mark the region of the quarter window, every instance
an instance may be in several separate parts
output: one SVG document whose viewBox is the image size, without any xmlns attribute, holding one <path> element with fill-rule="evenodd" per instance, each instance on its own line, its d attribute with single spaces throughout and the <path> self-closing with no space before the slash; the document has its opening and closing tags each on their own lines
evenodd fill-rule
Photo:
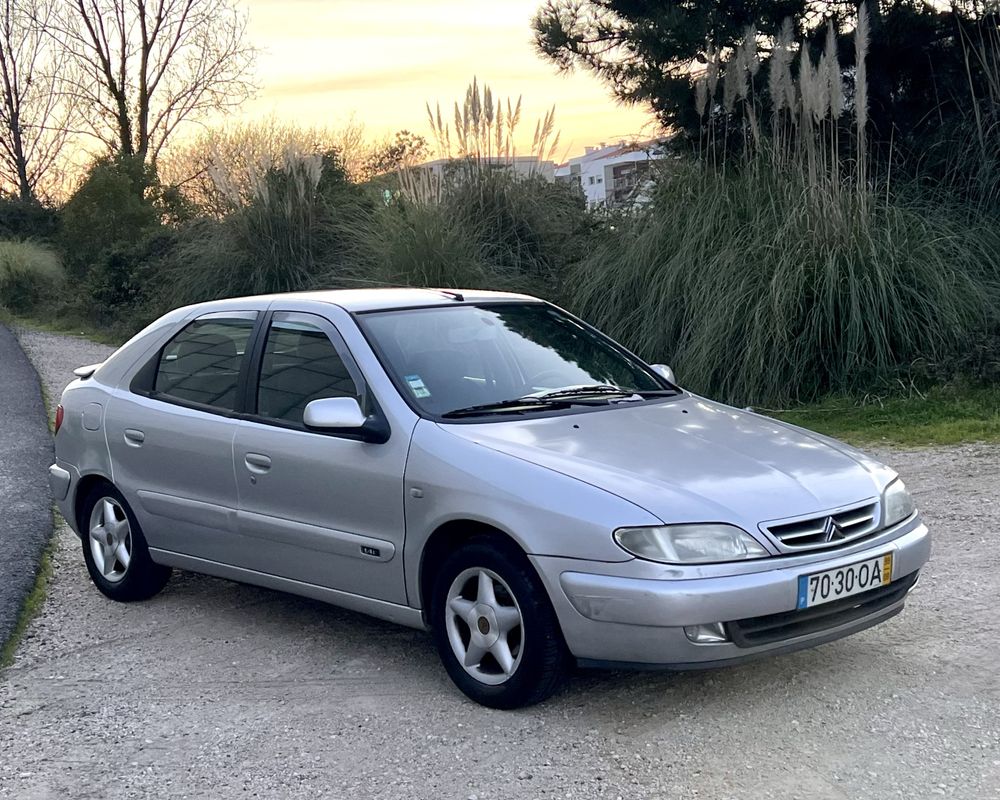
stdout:
<svg viewBox="0 0 1000 800">
<path fill-rule="evenodd" d="M 161 353 L 154 380 L 154 392 L 165 397 L 229 411 L 235 410 L 238 379 L 243 356 L 254 325 L 254 318 L 214 318 L 197 320 L 186 327 L 165 346 Z"/>
<path fill-rule="evenodd" d="M 359 390 L 337 349 L 325 331 L 316 324 L 296 319 L 273 322 L 268 333 L 261 368 L 257 399 L 257 413 L 263 417 L 301 425 L 306 404 L 317 399 L 343 397 L 359 398 Z"/>
</svg>

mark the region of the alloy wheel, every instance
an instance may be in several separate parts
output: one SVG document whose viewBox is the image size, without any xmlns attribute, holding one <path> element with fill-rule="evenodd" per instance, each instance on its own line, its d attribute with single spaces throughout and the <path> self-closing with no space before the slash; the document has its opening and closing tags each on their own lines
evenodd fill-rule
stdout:
<svg viewBox="0 0 1000 800">
<path fill-rule="evenodd" d="M 122 506 L 113 497 L 103 497 L 94 506 L 90 516 L 89 535 L 90 548 L 96 568 L 104 579 L 112 583 L 117 583 L 125 577 L 132 557 L 132 537 L 128 518 Z"/>
<path fill-rule="evenodd" d="M 515 673 L 521 661 L 524 640 L 523 617 L 520 607 L 506 582 L 492 570 L 475 567 L 463 570 L 453 581 L 447 595 L 446 624 L 448 639 L 454 654 L 467 673 L 483 684 L 497 685 L 505 682 Z"/>
</svg>

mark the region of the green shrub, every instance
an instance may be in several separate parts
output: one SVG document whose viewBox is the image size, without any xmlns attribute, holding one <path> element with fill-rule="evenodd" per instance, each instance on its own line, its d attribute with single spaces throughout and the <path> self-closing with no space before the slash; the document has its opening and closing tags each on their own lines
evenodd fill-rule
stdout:
<svg viewBox="0 0 1000 800">
<path fill-rule="evenodd" d="M 55 208 L 35 202 L 26 202 L 14 197 L 0 195 L 0 240 L 14 239 L 51 240 L 56 237 L 58 230 L 58 216 Z"/>
<path fill-rule="evenodd" d="M 962 356 L 983 340 L 1000 303 L 1000 231 L 945 206 L 904 207 L 866 190 L 811 187 L 796 170 L 777 170 L 756 164 L 724 174 L 680 165 L 660 183 L 652 205 L 630 225 L 605 233 L 601 245 L 573 271 L 569 284 L 573 309 L 651 360 L 672 363 L 685 386 L 734 402 L 773 403 L 814 398 L 827 393 L 865 390 L 896 377 L 917 359 L 938 363 Z"/>
<path fill-rule="evenodd" d="M 0 304 L 17 313 L 28 313 L 40 307 L 42 303 L 53 302 L 65 276 L 56 253 L 46 247 L 29 242 L 1 241 L 0 246 Z"/>
<path fill-rule="evenodd" d="M 77 189 L 64 205 L 62 211 L 61 242 L 67 269 L 75 277 L 84 278 L 92 267 L 103 262 L 107 253 L 124 245 L 132 245 L 160 224 L 160 212 L 147 194 L 147 190 L 155 184 L 155 177 L 146 166 L 126 159 L 101 159 L 93 165 Z"/>
</svg>

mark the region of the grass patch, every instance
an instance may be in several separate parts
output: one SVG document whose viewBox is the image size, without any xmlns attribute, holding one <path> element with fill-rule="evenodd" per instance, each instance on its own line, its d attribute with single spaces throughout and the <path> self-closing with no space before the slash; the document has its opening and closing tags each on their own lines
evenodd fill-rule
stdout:
<svg viewBox="0 0 1000 800">
<path fill-rule="evenodd" d="M 48 584 L 53 570 L 53 556 L 57 542 L 57 537 L 53 534 L 45 548 L 39 561 L 35 582 L 24 602 L 17 622 L 10 636 L 0 649 L 0 669 L 5 669 L 11 665 L 18 647 L 31 622 L 39 613 L 44 603 L 47 593 Z"/>
<path fill-rule="evenodd" d="M 922 395 L 859 399 L 840 397 L 779 411 L 759 410 L 784 421 L 859 445 L 919 446 L 960 444 L 974 442 L 1000 442 L 1000 386 L 955 389 L 951 387 L 935 388 Z"/>
</svg>

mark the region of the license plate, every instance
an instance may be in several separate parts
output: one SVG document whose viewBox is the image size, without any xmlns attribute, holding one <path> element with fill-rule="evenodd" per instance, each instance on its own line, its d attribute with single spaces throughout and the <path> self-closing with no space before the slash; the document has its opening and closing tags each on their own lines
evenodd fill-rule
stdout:
<svg viewBox="0 0 1000 800">
<path fill-rule="evenodd" d="M 799 577 L 797 609 L 804 609 L 877 588 L 890 582 L 892 578 L 892 553 L 887 553 L 867 560 L 821 572 Z"/>
</svg>

